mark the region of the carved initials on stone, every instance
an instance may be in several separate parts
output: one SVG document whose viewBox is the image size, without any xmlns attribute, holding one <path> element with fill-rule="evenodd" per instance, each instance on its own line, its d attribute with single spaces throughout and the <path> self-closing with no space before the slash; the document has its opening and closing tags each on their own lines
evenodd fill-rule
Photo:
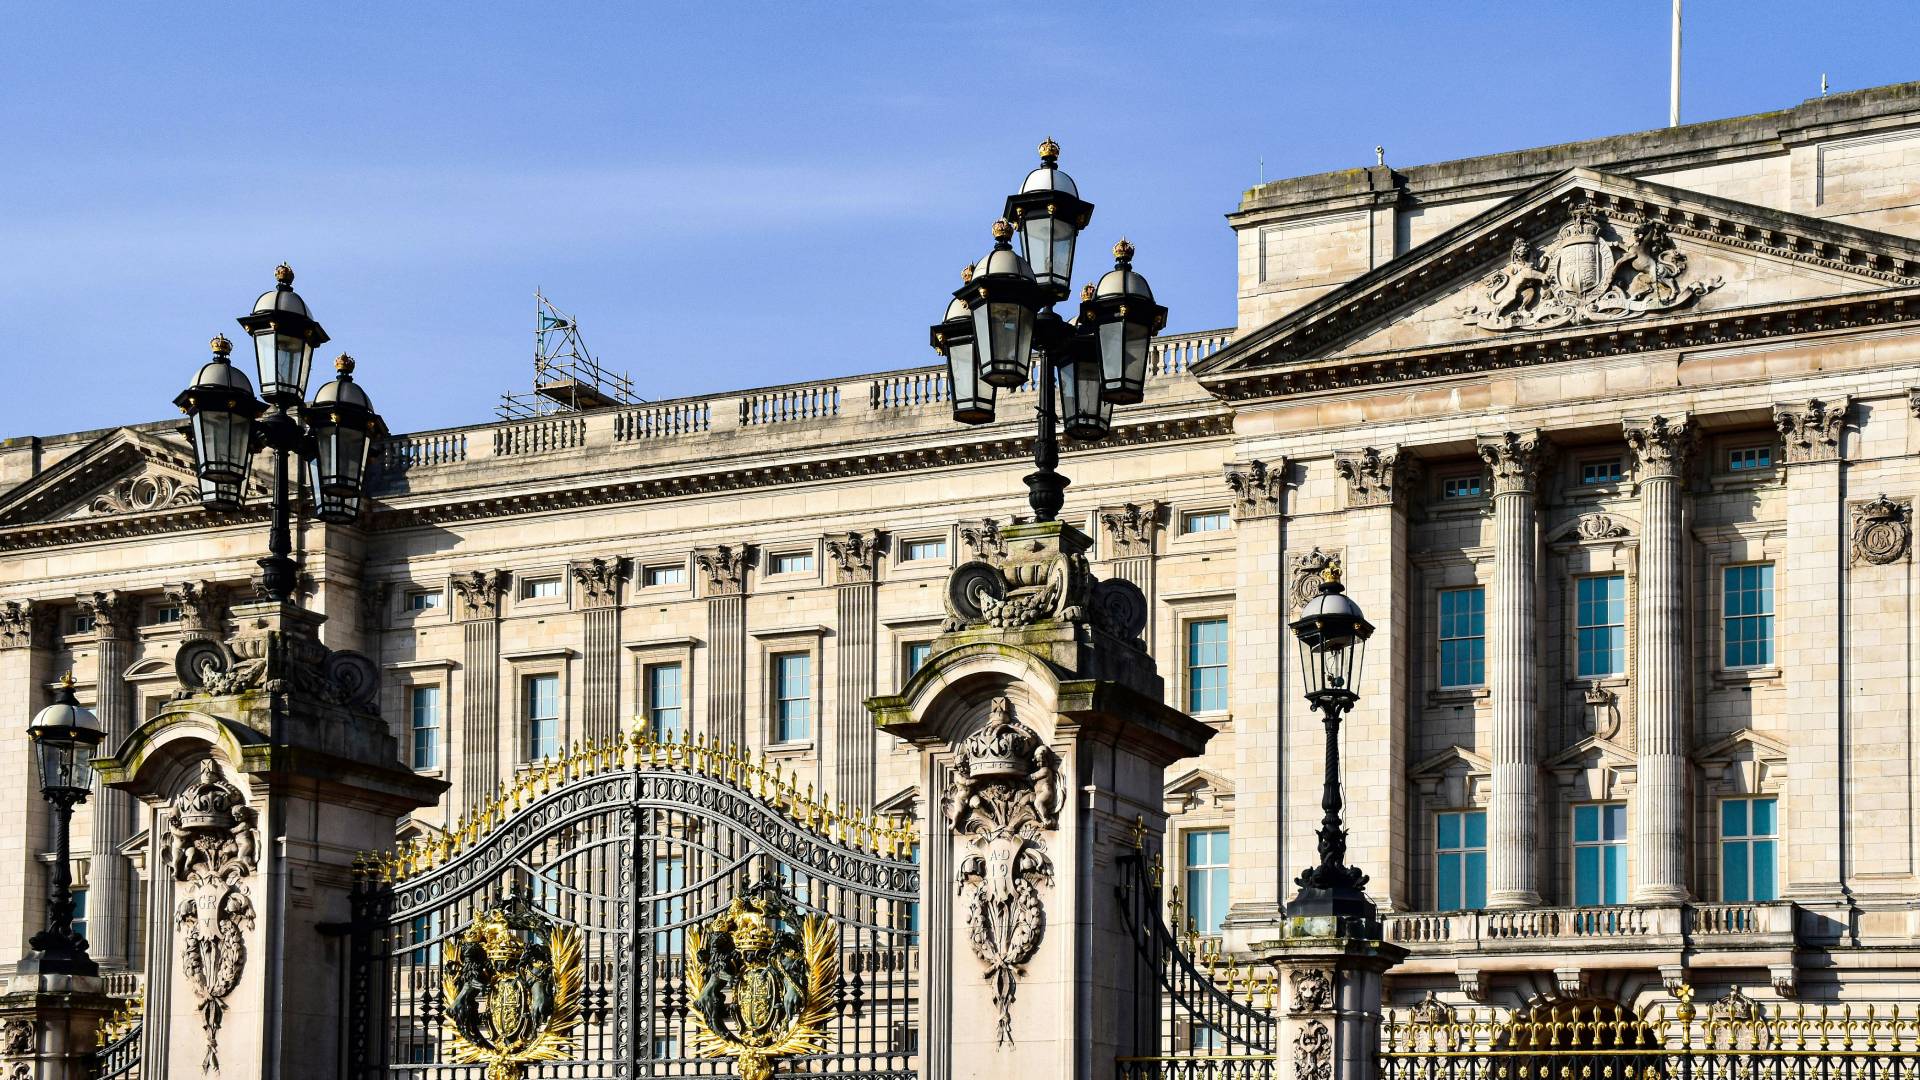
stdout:
<svg viewBox="0 0 1920 1080">
<path fill-rule="evenodd" d="M 1329 567 L 1341 565 L 1341 551 L 1327 552 L 1316 546 L 1311 551 L 1293 557 L 1290 564 L 1290 583 L 1288 592 L 1291 609 L 1296 611 L 1319 593 L 1319 588 L 1323 581 L 1325 572 Z"/>
<path fill-rule="evenodd" d="M 1893 499 L 1883 494 L 1872 500 L 1852 506 L 1852 563 L 1857 564 L 1887 565 L 1904 559 L 1910 550 L 1912 506 L 1910 498 Z"/>
</svg>

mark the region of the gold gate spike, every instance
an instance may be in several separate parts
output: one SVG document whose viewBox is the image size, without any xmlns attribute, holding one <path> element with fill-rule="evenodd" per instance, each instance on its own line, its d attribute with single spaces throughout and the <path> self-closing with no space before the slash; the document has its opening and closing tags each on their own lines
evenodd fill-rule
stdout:
<svg viewBox="0 0 1920 1080">
<path fill-rule="evenodd" d="M 706 1057 L 737 1057 L 740 1080 L 770 1080 L 777 1058 L 824 1051 L 831 1040 L 827 1029 L 838 1009 L 839 967 L 836 930 L 822 914 L 801 915 L 778 878 L 764 878 L 733 899 L 725 912 L 688 932 L 687 984 L 695 1027 L 694 1048 Z"/>
<path fill-rule="evenodd" d="M 486 1080 L 518 1080 L 532 1062 L 567 1060 L 574 1049 L 574 1034 L 582 1015 L 583 966 L 580 933 L 576 927 L 560 925 L 517 893 L 509 891 L 496 906 L 480 912 L 464 932 L 447 942 L 442 987 L 447 999 L 446 1017 L 453 1030 L 450 1058 L 457 1063 L 486 1063 Z"/>
</svg>

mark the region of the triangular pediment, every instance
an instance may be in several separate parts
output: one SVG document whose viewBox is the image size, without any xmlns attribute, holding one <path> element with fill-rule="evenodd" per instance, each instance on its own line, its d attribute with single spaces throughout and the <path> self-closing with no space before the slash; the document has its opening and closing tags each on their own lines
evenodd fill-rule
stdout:
<svg viewBox="0 0 1920 1080">
<path fill-rule="evenodd" d="M 1365 366 L 1367 382 L 1416 373 L 1407 361 L 1435 354 L 1510 351 L 1514 347 L 1612 334 L 1606 351 L 1663 346 L 1662 336 L 1637 333 L 1644 328 L 1767 313 L 1816 301 L 1920 289 L 1920 241 L 1585 169 L 1570 170 L 1475 217 L 1258 330 L 1195 366 L 1195 375 L 1216 388 L 1262 373 L 1284 371 L 1291 382 L 1337 384 L 1305 374 L 1315 369 Z"/>
<path fill-rule="evenodd" d="M 60 523 L 126 515 L 165 513 L 196 508 L 199 502 L 192 447 L 183 439 L 122 427 L 68 456 L 0 497 L 0 527 Z"/>
<path fill-rule="evenodd" d="M 1408 775 L 1409 781 L 1431 806 L 1462 807 L 1486 805 L 1491 793 L 1491 761 L 1486 756 L 1458 745 L 1452 745 L 1411 766 Z"/>
<path fill-rule="evenodd" d="M 1541 767 L 1557 780 L 1574 800 L 1602 800 L 1622 798 L 1633 788 L 1637 771 L 1637 755 L 1631 750 L 1603 736 L 1589 735 L 1544 761 Z"/>
<path fill-rule="evenodd" d="M 1695 751 L 1692 757 L 1709 788 L 1727 794 L 1754 794 L 1779 790 L 1786 777 L 1788 768 L 1788 745 L 1778 734 L 1742 728 Z"/>
<path fill-rule="evenodd" d="M 1231 780 L 1213 770 L 1195 767 L 1188 770 L 1171 779 L 1164 786 L 1165 807 L 1169 813 L 1190 812 L 1211 804 L 1217 806 L 1231 806 L 1235 789 Z"/>
</svg>

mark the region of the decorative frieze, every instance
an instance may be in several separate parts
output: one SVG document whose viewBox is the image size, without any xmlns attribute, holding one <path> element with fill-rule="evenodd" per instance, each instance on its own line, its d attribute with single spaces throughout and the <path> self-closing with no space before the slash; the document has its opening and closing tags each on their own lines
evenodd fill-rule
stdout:
<svg viewBox="0 0 1920 1080">
<path fill-rule="evenodd" d="M 1535 329 L 1612 322 L 1680 307 L 1722 285 L 1721 277 L 1687 280 L 1687 258 L 1673 243 L 1665 223 L 1657 219 L 1641 219 L 1627 235 L 1613 226 L 1606 213 L 1587 203 L 1578 203 L 1546 249 L 1537 253 L 1529 239 L 1514 239 L 1507 262 L 1485 278 L 1473 289 L 1474 302 L 1459 310 L 1463 322 L 1496 331 Z"/>
<path fill-rule="evenodd" d="M 92 618 L 96 636 L 101 639 L 127 639 L 138 628 L 140 605 L 134 598 L 114 589 L 81 594 L 76 598 L 82 613 Z"/>
<path fill-rule="evenodd" d="M 747 588 L 747 574 L 754 561 L 754 550 L 751 544 L 721 545 L 694 549 L 694 563 L 706 582 L 706 596 L 744 595 Z"/>
<path fill-rule="evenodd" d="M 623 557 L 616 556 L 611 558 L 599 557 L 571 563 L 569 569 L 579 589 L 583 607 L 594 608 L 618 606 L 621 585 L 630 575 L 630 563 Z"/>
<path fill-rule="evenodd" d="M 1342 552 L 1338 550 L 1328 552 L 1316 546 L 1309 551 L 1292 557 L 1289 563 L 1289 578 L 1288 597 L 1290 610 L 1297 611 L 1313 598 L 1318 597 L 1327 569 L 1341 565 Z"/>
<path fill-rule="evenodd" d="M 1906 559 L 1911 545 L 1912 500 L 1908 498 L 1891 498 L 1883 494 L 1867 502 L 1854 504 L 1851 508 L 1851 560 L 1853 564 L 1887 565 Z"/>
<path fill-rule="evenodd" d="M 1682 476 L 1697 442 L 1690 417 L 1684 414 L 1676 417 L 1656 415 L 1640 419 L 1629 419 L 1623 423 L 1624 439 L 1636 458 L 1639 472 L 1643 478 L 1657 476 Z"/>
<path fill-rule="evenodd" d="M 1482 436 L 1478 441 L 1478 454 L 1491 470 L 1494 494 L 1530 494 L 1535 490 L 1539 474 L 1551 453 L 1550 445 L 1540 431 L 1536 429 L 1528 432 L 1506 432 L 1492 436 Z"/>
<path fill-rule="evenodd" d="M 1416 482 L 1418 475 L 1417 461 L 1398 446 L 1391 446 L 1383 450 L 1371 447 L 1358 450 L 1336 451 L 1334 462 L 1336 472 L 1347 483 L 1348 507 L 1359 508 L 1392 505 L 1396 492 L 1402 484 Z"/>
<path fill-rule="evenodd" d="M 881 530 L 865 530 L 827 536 L 824 540 L 824 549 L 833 569 L 834 579 L 839 584 L 870 583 L 876 581 L 883 548 L 887 540 L 887 533 Z"/>
<path fill-rule="evenodd" d="M 506 571 L 491 570 L 452 575 L 451 582 L 460 604 L 460 611 L 464 618 L 470 620 L 495 619 L 499 614 L 501 601 L 508 585 L 509 575 Z"/>
<path fill-rule="evenodd" d="M 1236 521 L 1278 515 L 1281 511 L 1285 485 L 1286 463 L 1284 459 L 1271 465 L 1258 459 L 1245 462 L 1229 463 L 1224 470 L 1224 479 L 1234 496 L 1233 515 Z"/>
<path fill-rule="evenodd" d="M 1097 516 L 1109 545 L 1109 558 L 1114 559 L 1149 556 L 1154 553 L 1157 536 L 1161 529 L 1166 509 L 1165 504 L 1157 500 L 1149 500 L 1138 503 L 1129 502 L 1118 506 L 1101 507 Z"/>
<path fill-rule="evenodd" d="M 1789 465 L 1832 461 L 1839 459 L 1841 434 L 1851 400 L 1843 398 L 1836 402 L 1825 402 L 1816 398 L 1797 405 L 1778 404 L 1774 405 L 1774 423 L 1782 438 L 1785 462 Z"/>
</svg>

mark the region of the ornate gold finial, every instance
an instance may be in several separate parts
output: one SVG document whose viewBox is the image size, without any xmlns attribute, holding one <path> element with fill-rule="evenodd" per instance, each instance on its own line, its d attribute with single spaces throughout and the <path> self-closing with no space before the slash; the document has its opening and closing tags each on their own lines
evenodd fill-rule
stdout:
<svg viewBox="0 0 1920 1080">
<path fill-rule="evenodd" d="M 1086 283 L 1083 287 L 1081 294 L 1082 301 L 1090 301 L 1094 299 L 1096 294 L 1096 289 L 1095 285 L 1091 283 Z"/>
<path fill-rule="evenodd" d="M 284 261 L 275 268 L 274 275 L 276 282 L 281 285 L 290 287 L 295 279 L 294 270 Z"/>
<path fill-rule="evenodd" d="M 995 240 L 1004 242 L 1010 239 L 1013 234 L 1013 225 L 1005 219 L 996 219 L 991 228 L 991 232 Z"/>
<path fill-rule="evenodd" d="M 961 272 L 961 276 L 963 283 L 970 283 L 974 276 L 975 272 L 975 265 L 970 263 L 963 267 Z"/>
<path fill-rule="evenodd" d="M 232 342 L 222 334 L 217 333 L 210 341 L 209 346 L 212 352 L 216 356 L 224 357 L 229 356 L 232 350 Z"/>
<path fill-rule="evenodd" d="M 1112 253 L 1117 261 L 1125 262 L 1131 260 L 1135 252 L 1135 248 L 1128 240 L 1123 237 L 1113 245 Z"/>
<path fill-rule="evenodd" d="M 337 372 L 343 375 L 351 375 L 356 366 L 356 361 L 348 354 L 342 353 L 334 360 L 334 367 Z"/>
<path fill-rule="evenodd" d="M 64 689 L 71 690 L 75 687 L 76 683 L 72 670 L 70 669 L 64 673 L 59 681 L 59 685 Z"/>
<path fill-rule="evenodd" d="M 1340 567 L 1337 561 L 1329 561 L 1322 573 L 1323 581 L 1329 584 L 1339 584 L 1342 579 Z"/>
<path fill-rule="evenodd" d="M 1060 153 L 1060 145 L 1049 136 L 1039 144 L 1038 151 L 1043 162 L 1052 163 L 1056 161 Z"/>
</svg>

